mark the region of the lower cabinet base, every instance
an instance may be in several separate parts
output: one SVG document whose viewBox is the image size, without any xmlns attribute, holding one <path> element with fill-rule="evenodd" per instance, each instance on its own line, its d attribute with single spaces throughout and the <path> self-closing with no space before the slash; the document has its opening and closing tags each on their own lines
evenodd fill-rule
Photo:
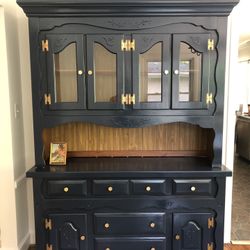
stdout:
<svg viewBox="0 0 250 250">
<path fill-rule="evenodd" d="M 93 177 L 85 178 L 81 175 L 69 178 L 65 175 L 57 175 L 50 172 L 50 175 L 33 178 L 37 250 L 172 250 L 223 250 L 224 207 L 225 191 L 225 175 L 216 177 L 213 173 L 207 176 L 195 174 L 195 178 L 188 176 L 179 177 L 164 175 L 160 178 L 148 175 L 139 177 L 131 175 L 116 177 L 106 177 L 98 179 Z"/>
</svg>

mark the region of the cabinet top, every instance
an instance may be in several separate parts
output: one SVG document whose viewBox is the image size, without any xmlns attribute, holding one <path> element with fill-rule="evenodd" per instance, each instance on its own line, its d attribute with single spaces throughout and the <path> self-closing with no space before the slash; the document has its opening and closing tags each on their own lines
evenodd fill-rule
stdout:
<svg viewBox="0 0 250 250">
<path fill-rule="evenodd" d="M 27 16 L 41 16 L 45 17 L 54 16 L 92 16 L 96 15 L 107 16 L 136 16 L 150 16 L 154 15 L 158 16 L 185 15 L 183 16 L 206 15 L 216 15 L 225 16 L 229 15 L 234 6 L 240 1 L 238 0 L 17 0 L 17 4 L 22 7 Z"/>
<path fill-rule="evenodd" d="M 189 177 L 193 178 L 200 177 L 224 177 L 232 175 L 231 171 L 224 166 L 219 165 L 212 167 L 207 158 L 183 157 L 168 157 L 164 158 L 160 157 L 152 158 L 148 157 L 144 158 L 70 158 L 67 162 L 67 166 L 44 166 L 43 168 L 36 166 L 29 170 L 26 174 L 27 177 L 43 178 L 46 177 L 59 177 L 76 178 L 80 177 L 89 178 L 110 178 L 114 177 L 119 178 L 136 178 L 134 177 L 149 178 L 182 177 Z"/>
</svg>

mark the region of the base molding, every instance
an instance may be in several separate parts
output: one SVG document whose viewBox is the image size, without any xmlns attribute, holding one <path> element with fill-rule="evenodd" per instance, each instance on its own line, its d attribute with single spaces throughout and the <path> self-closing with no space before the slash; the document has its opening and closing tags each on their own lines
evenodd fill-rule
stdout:
<svg viewBox="0 0 250 250">
<path fill-rule="evenodd" d="M 36 246 L 35 244 L 31 244 L 31 246 L 30 244 L 28 250 L 35 250 Z"/>
<path fill-rule="evenodd" d="M 18 245 L 18 249 L 21 250 L 27 250 L 29 248 L 30 242 L 30 233 L 27 233 L 25 236 Z"/>
<path fill-rule="evenodd" d="M 250 240 L 232 240 L 231 243 L 233 245 L 250 245 Z"/>
</svg>

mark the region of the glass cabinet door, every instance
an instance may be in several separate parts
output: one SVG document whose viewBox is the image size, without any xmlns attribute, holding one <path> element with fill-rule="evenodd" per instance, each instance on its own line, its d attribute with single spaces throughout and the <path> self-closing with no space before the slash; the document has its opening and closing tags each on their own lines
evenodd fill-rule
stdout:
<svg viewBox="0 0 250 250">
<path fill-rule="evenodd" d="M 170 79 L 171 57 L 171 44 L 170 35 L 150 34 L 136 34 L 132 37 L 136 42 L 136 47 L 134 52 L 133 50 L 133 84 L 132 89 L 135 96 L 135 103 L 133 106 L 134 109 L 168 109 L 170 105 Z"/>
<path fill-rule="evenodd" d="M 48 108 L 52 110 L 67 109 L 82 109 L 86 108 L 85 99 L 86 94 L 85 90 L 84 81 L 84 65 L 83 42 L 83 38 L 81 35 L 63 34 L 50 34 L 46 36 L 49 46 L 47 54 L 48 90 L 48 95 L 50 95 L 51 103 Z"/>
<path fill-rule="evenodd" d="M 121 97 L 124 92 L 124 57 L 123 52 L 121 49 L 121 42 L 124 36 L 120 35 L 105 35 L 100 34 L 98 35 L 87 35 L 87 72 L 88 94 L 88 109 L 123 109 L 124 107 L 121 101 Z"/>
<path fill-rule="evenodd" d="M 207 95 L 213 88 L 213 75 L 214 69 L 210 66 L 216 64 L 212 64 L 213 56 L 213 51 L 208 51 L 208 41 L 210 38 L 209 34 L 176 34 L 173 38 L 173 85 L 172 90 L 173 92 L 172 97 L 173 105 L 172 103 L 174 109 L 209 109 L 206 100 Z"/>
</svg>

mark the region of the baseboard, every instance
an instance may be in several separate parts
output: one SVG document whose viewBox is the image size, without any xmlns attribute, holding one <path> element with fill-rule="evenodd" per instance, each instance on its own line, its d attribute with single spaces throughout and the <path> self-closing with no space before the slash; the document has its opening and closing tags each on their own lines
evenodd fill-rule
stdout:
<svg viewBox="0 0 250 250">
<path fill-rule="evenodd" d="M 30 244 L 30 233 L 27 233 L 23 239 L 22 239 L 18 245 L 18 249 L 21 250 L 27 250 L 29 248 Z"/>
<path fill-rule="evenodd" d="M 35 250 L 36 246 L 35 248 L 35 244 L 31 244 L 28 249 L 29 250 Z"/>
<path fill-rule="evenodd" d="M 250 245 L 250 240 L 232 240 L 231 243 L 233 245 Z"/>
</svg>

